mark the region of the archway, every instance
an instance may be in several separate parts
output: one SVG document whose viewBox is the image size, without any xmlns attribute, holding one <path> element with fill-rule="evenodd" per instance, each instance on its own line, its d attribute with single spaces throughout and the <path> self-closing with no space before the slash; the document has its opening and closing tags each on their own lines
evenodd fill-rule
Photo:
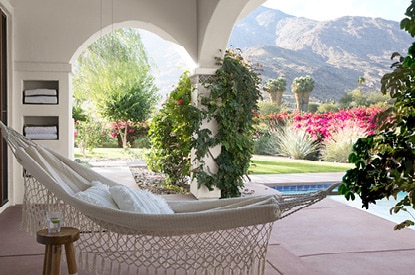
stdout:
<svg viewBox="0 0 415 275">
<path fill-rule="evenodd" d="M 259 6 L 265 0 L 247 0 L 235 2 L 226 0 L 152 1 L 116 1 L 108 0 L 86 1 L 76 0 L 63 3 L 59 3 L 53 0 L 31 1 L 13 0 L 13 7 L 13 62 L 12 70 L 13 86 L 11 90 L 10 106 L 13 111 L 9 116 L 10 126 L 16 129 L 22 129 L 25 124 L 34 122 L 33 118 L 41 118 L 40 124 L 44 124 L 43 118 L 53 118 L 53 123 L 59 125 L 59 139 L 50 141 L 40 141 L 61 154 L 69 156 L 73 155 L 71 149 L 73 142 L 73 124 L 71 120 L 71 76 L 73 62 L 84 48 L 106 32 L 127 25 L 144 29 L 157 34 L 164 39 L 182 46 L 194 62 L 196 68 L 211 68 L 219 49 L 225 48 L 233 24 L 245 11 L 248 6 L 252 10 L 255 6 Z M 59 104 L 52 106 L 37 106 L 23 105 L 22 96 L 28 82 L 37 86 L 57 87 L 59 96 Z M 13 163 L 10 167 L 12 184 L 12 204 L 22 202 L 22 178 L 17 164 Z M 213 22 L 213 20 L 224 20 L 221 22 Z M 215 33 L 215 27 L 219 28 Z"/>
</svg>

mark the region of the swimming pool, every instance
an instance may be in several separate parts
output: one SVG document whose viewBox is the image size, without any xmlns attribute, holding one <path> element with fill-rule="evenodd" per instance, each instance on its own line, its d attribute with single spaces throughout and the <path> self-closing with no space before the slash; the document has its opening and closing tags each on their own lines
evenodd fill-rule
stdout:
<svg viewBox="0 0 415 275">
<path fill-rule="evenodd" d="M 398 194 L 396 201 L 394 198 L 378 200 L 376 204 L 370 204 L 368 209 L 362 208 L 362 202 L 358 196 L 352 201 L 347 201 L 345 197 L 341 195 L 335 195 L 326 197 L 328 198 L 346 205 L 357 208 L 361 210 L 380 217 L 386 219 L 395 223 L 399 223 L 407 219 L 414 220 L 414 219 L 411 215 L 415 216 L 415 210 L 411 208 L 408 208 L 408 213 L 404 211 L 400 211 L 399 213 L 391 215 L 390 212 L 390 208 L 394 206 L 398 202 L 403 199 L 406 193 L 402 192 Z M 304 185 L 282 186 L 273 186 L 272 188 L 286 194 L 293 194 L 306 193 L 329 188 L 332 184 L 314 184 L 310 185 Z M 415 230 L 415 227 L 408 227 L 410 228 Z"/>
<path fill-rule="evenodd" d="M 310 185 L 302 185 L 282 186 L 273 186 L 272 188 L 276 190 L 286 194 L 290 194 L 307 193 L 329 188 L 332 184 L 312 184 Z"/>
</svg>

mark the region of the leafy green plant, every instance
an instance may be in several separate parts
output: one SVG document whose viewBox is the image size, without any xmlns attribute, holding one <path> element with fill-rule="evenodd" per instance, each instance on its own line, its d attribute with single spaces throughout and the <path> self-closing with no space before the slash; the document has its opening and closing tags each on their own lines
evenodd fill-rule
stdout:
<svg viewBox="0 0 415 275">
<path fill-rule="evenodd" d="M 271 131 L 268 129 L 260 129 L 262 130 L 257 130 L 256 133 L 254 140 L 254 153 L 260 155 L 275 155 L 277 152 L 277 145 L 275 139 L 275 133 Z"/>
<path fill-rule="evenodd" d="M 318 142 L 303 128 L 295 128 L 292 124 L 288 124 L 283 127 L 277 130 L 275 134 L 276 138 L 277 148 L 278 154 L 285 157 L 302 160 L 308 160 L 315 159 L 319 151 L 320 146 Z"/>
<path fill-rule="evenodd" d="M 169 97 L 161 109 L 153 118 L 149 126 L 149 135 L 151 142 L 151 152 L 145 157 L 150 170 L 165 173 L 167 184 L 180 186 L 186 188 L 188 175 L 190 175 L 190 164 L 191 136 L 197 128 L 199 124 L 199 110 L 191 104 L 191 93 L 192 89 L 190 79 L 186 71 L 180 78 L 177 88 L 170 93 Z"/>
<path fill-rule="evenodd" d="M 270 102 L 262 101 L 258 103 L 258 109 L 260 114 L 265 116 L 266 115 L 280 113 L 282 108 L 278 105 L 276 103 Z"/>
<path fill-rule="evenodd" d="M 381 129 L 378 133 L 357 140 L 353 147 L 353 152 L 348 159 L 355 164 L 355 168 L 348 170 L 343 178 L 343 182 L 339 189 L 339 193 L 344 195 L 348 199 L 354 199 L 356 193 L 362 200 L 362 207 L 368 208 L 370 203 L 375 204 L 378 199 L 392 197 L 397 198 L 398 192 L 405 192 L 405 197 L 390 209 L 390 213 L 397 213 L 415 205 L 415 173 L 414 169 L 415 159 L 415 42 L 408 48 L 408 55 L 404 57 L 397 53 L 392 54 L 392 59 L 398 57 L 398 61 L 392 64 L 393 71 L 383 76 L 381 80 L 383 94 L 389 92 L 392 98 L 396 100 L 393 107 L 388 114 L 389 116 L 382 125 Z M 409 32 L 413 38 L 415 34 L 415 2 L 412 1 L 405 14 L 408 18 L 401 20 L 401 28 Z M 406 220 L 395 226 L 395 229 L 401 229 L 415 224 L 413 220 Z"/>
<path fill-rule="evenodd" d="M 240 53 L 232 50 L 226 50 L 223 60 L 217 59 L 220 66 L 215 75 L 207 80 L 204 85 L 210 92 L 209 96 L 201 97 L 201 102 L 204 107 L 203 115 L 207 120 L 214 119 L 217 123 L 217 133 L 214 137 L 208 129 L 199 129 L 194 140 L 194 146 L 196 153 L 196 160 L 201 164 L 193 171 L 199 185 L 205 185 L 209 190 L 216 186 L 221 190 L 221 197 L 235 197 L 240 196 L 240 189 L 243 185 L 243 176 L 247 174 L 254 147 L 253 140 L 254 133 L 253 122 L 254 113 L 257 109 L 257 102 L 260 97 L 259 78 L 253 67 L 244 60 Z M 216 174 L 204 170 L 204 156 L 211 156 L 209 149 L 217 145 L 221 145 L 221 154 L 214 160 L 218 168 Z"/>
<path fill-rule="evenodd" d="M 383 104 L 391 106 L 393 103 L 391 96 L 388 94 L 382 94 L 377 91 L 373 91 L 364 93 L 361 89 L 355 89 L 345 94 L 340 100 L 340 104 L 339 104 L 341 108 L 366 107 L 374 105 Z"/>
<path fill-rule="evenodd" d="M 85 121 L 75 121 L 75 142 L 78 147 L 81 151 L 84 157 L 86 156 L 86 152 L 87 150 L 92 153 L 94 149 L 109 139 L 109 137 L 106 133 L 103 127 L 101 122 L 95 121 L 89 119 Z"/>
<path fill-rule="evenodd" d="M 320 113 L 338 112 L 339 110 L 339 106 L 335 103 L 323 103 L 319 105 L 317 109 L 317 112 Z"/>
</svg>

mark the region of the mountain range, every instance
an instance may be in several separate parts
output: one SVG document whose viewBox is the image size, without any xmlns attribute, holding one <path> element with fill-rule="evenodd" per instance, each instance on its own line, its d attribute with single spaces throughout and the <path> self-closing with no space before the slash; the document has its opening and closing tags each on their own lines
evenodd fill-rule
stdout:
<svg viewBox="0 0 415 275">
<path fill-rule="evenodd" d="M 386 73 L 392 71 L 391 66 L 393 62 L 390 58 L 393 52 L 398 52 L 405 56 L 413 40 L 408 33 L 400 29 L 399 22 L 376 18 L 349 16 L 327 21 L 318 21 L 286 14 L 278 10 L 267 8 L 261 6 L 235 24 L 228 46 L 232 48 L 240 48 L 244 57 L 254 64 L 261 64 L 261 77 L 263 85 L 270 79 L 281 77 L 285 78 L 287 82 L 287 90 L 284 94 L 284 100 L 293 103 L 295 98 L 289 89 L 294 78 L 309 75 L 315 80 L 315 87 L 311 95 L 311 101 L 324 102 L 331 100 L 339 101 L 347 92 L 358 88 L 364 91 L 375 91 L 380 90 L 380 79 Z M 152 60 L 158 69 L 154 71 L 156 83 L 160 88 L 160 93 L 164 99 L 177 83 L 180 76 L 187 67 L 183 57 L 179 54 L 177 45 L 163 40 L 159 37 L 149 32 L 141 32 L 143 42 Z M 360 87 L 358 81 L 362 77 L 366 80 Z M 263 99 L 267 100 L 268 96 L 265 92 Z"/>
<path fill-rule="evenodd" d="M 333 100 L 337 101 L 349 91 L 358 88 L 368 91 L 380 90 L 380 79 L 386 73 L 391 71 L 391 56 L 393 52 L 398 52 L 405 56 L 413 40 L 409 34 L 401 29 L 398 22 L 376 18 L 348 16 L 328 21 L 318 21 L 286 14 L 280 11 L 263 7 L 259 7 L 237 23 L 234 27 L 229 43 L 229 47 L 241 49 L 244 56 L 253 63 L 262 64 L 261 73 L 263 84 L 270 79 L 281 77 L 285 78 L 287 82 L 287 91 L 284 98 L 292 101 L 292 94 L 290 90 L 291 83 L 295 77 L 310 75 L 315 81 L 315 87 L 311 95 L 311 99 L 318 102 Z M 364 84 L 359 87 L 358 82 L 362 76 L 365 80 Z"/>
</svg>

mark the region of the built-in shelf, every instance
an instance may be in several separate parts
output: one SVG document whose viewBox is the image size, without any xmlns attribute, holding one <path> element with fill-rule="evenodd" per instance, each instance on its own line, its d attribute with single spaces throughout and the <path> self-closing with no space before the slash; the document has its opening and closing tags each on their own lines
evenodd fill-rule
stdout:
<svg viewBox="0 0 415 275">
<path fill-rule="evenodd" d="M 59 140 L 59 116 L 24 116 L 23 119 L 24 124 L 23 125 L 23 134 L 30 139 L 35 140 Z"/>
<path fill-rule="evenodd" d="M 59 104 L 59 81 L 51 80 L 23 80 L 23 87 L 22 100 L 23 104 L 28 104 L 55 105 Z"/>
</svg>

